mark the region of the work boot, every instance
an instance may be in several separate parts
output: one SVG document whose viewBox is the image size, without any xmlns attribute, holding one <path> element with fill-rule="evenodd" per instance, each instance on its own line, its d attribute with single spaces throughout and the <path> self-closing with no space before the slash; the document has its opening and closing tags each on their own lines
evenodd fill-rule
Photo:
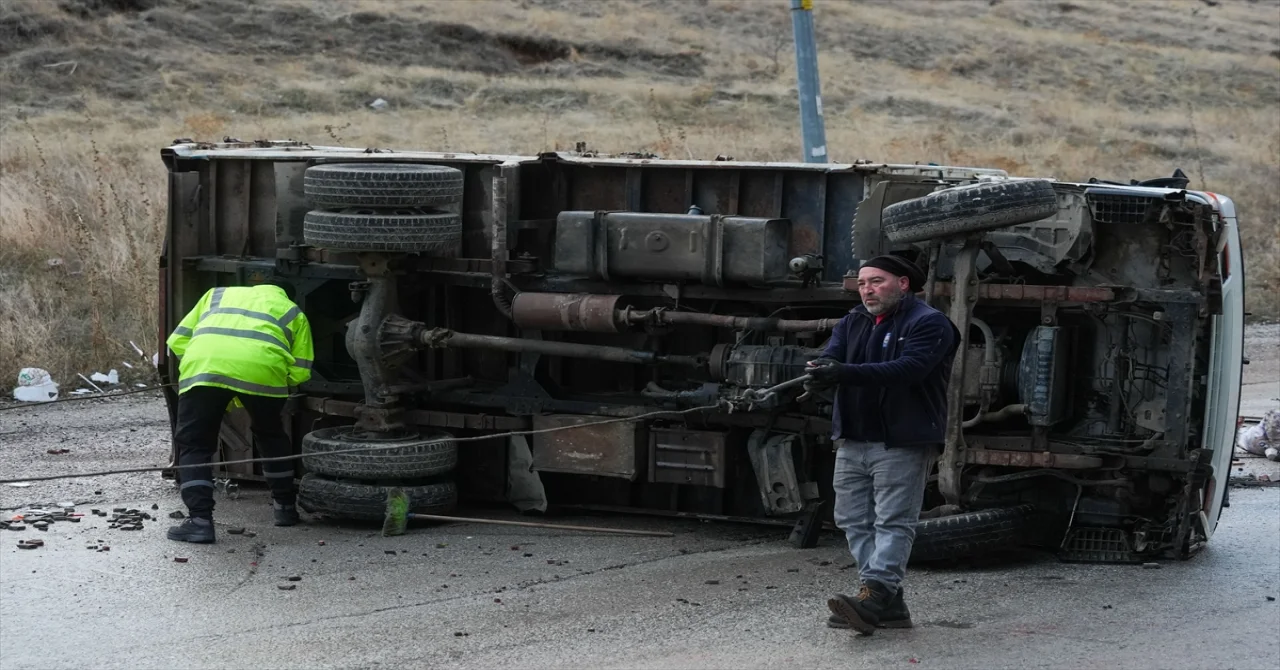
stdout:
<svg viewBox="0 0 1280 670">
<path fill-rule="evenodd" d="M 167 536 L 169 540 L 196 543 L 215 543 L 215 532 L 211 519 L 191 517 L 184 520 L 180 525 L 171 527 L 167 530 Z"/>
<path fill-rule="evenodd" d="M 880 617 L 877 628 L 913 628 L 909 610 L 905 604 L 903 587 L 899 587 L 892 600 Z M 847 629 L 851 627 L 850 623 L 844 618 L 833 613 L 828 619 L 827 626 L 831 628 L 842 629 Z"/>
<path fill-rule="evenodd" d="M 872 635 L 880 622 L 880 618 L 888 609 L 894 598 L 887 586 L 874 580 L 868 580 L 854 597 L 838 594 L 828 600 L 828 606 L 832 613 L 842 618 L 849 623 L 851 628 L 864 635 Z"/>
<path fill-rule="evenodd" d="M 285 504 L 273 501 L 274 526 L 293 526 L 300 522 L 300 516 L 295 505 L 291 504 Z"/>
</svg>

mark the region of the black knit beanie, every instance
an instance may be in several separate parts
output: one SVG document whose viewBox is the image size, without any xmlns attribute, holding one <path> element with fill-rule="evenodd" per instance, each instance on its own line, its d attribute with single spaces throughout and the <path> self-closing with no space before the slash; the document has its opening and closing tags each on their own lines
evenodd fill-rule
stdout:
<svg viewBox="0 0 1280 670">
<path fill-rule="evenodd" d="M 883 270 L 899 277 L 904 276 L 909 279 L 909 291 L 916 292 L 922 290 L 925 279 L 924 273 L 914 264 L 901 257 L 892 255 L 881 255 L 864 262 L 861 267 L 871 267 Z"/>
</svg>

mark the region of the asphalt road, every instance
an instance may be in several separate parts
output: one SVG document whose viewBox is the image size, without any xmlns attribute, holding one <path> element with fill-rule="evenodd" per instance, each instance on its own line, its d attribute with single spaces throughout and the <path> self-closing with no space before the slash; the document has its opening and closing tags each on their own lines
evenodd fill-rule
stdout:
<svg viewBox="0 0 1280 670">
<path fill-rule="evenodd" d="M 140 531 L 109 530 L 103 517 L 55 523 L 49 531 L 0 531 L 0 670 L 24 668 L 551 667 L 654 668 L 832 667 L 1039 668 L 1280 668 L 1280 602 L 1266 599 L 1280 597 L 1280 488 L 1237 488 L 1209 547 L 1189 561 L 1164 563 L 1158 571 L 1129 566 L 1062 564 L 1046 554 L 1028 553 L 981 565 L 912 570 L 906 592 L 918 627 L 861 638 L 824 627 L 827 594 L 852 588 L 851 562 L 838 537 L 826 536 L 817 550 L 794 550 L 777 529 L 618 517 L 568 518 L 554 521 L 670 530 L 671 539 L 600 536 L 475 525 L 419 526 L 400 538 L 380 538 L 377 528 L 309 523 L 292 529 L 274 529 L 263 491 L 218 500 L 219 543 L 212 546 L 175 545 L 162 537 L 169 511 L 181 508 L 175 489 L 147 473 L 0 487 L 5 519 L 27 505 L 71 502 L 79 511 L 133 507 L 160 517 Z M 0 411 L 0 478 L 158 464 L 168 452 L 167 419 L 161 400 L 144 395 Z M 1271 393 L 1270 358 L 1246 380 Z M 1254 458 L 1241 465 L 1280 480 L 1280 465 Z M 38 536 L 46 546 L 20 551 L 17 541 Z M 255 536 L 226 534 L 235 525 Z"/>
<path fill-rule="evenodd" d="M 270 512 L 260 492 L 220 503 L 221 542 L 211 546 L 174 545 L 163 539 L 163 522 L 132 532 L 106 530 L 103 518 L 53 525 L 38 550 L 18 550 L 15 541 L 38 533 L 0 532 L 0 667 L 9 668 L 563 667 L 650 668 L 838 667 L 1033 668 L 1280 668 L 1280 604 L 1266 598 L 1280 596 L 1280 489 L 1235 489 L 1224 525 L 1206 550 L 1187 562 L 1166 563 L 1160 568 L 1063 564 L 1039 553 L 992 565 L 912 571 L 908 593 L 918 628 L 862 638 L 824 627 L 826 594 L 851 586 L 848 556 L 833 537 L 813 551 L 792 550 L 776 533 L 738 526 L 640 521 L 640 526 L 675 531 L 672 539 L 606 537 L 476 526 L 420 527 L 399 538 L 381 538 L 375 530 L 315 524 L 283 530 L 266 525 Z M 244 524 L 255 536 L 226 534 L 227 524 Z M 160 499 L 160 514 L 178 507 L 171 494 Z M 98 539 L 110 544 L 110 552 L 88 550 Z M 621 520 L 591 520 L 621 526 Z"/>
<path fill-rule="evenodd" d="M 160 518 L 140 531 L 107 530 L 105 519 L 90 515 L 79 523 L 56 522 L 49 531 L 0 532 L 0 669 L 13 668 L 560 667 L 677 668 L 810 667 L 1063 668 L 1280 668 L 1280 603 L 1266 598 L 1280 596 L 1280 488 L 1232 489 L 1232 505 L 1209 547 L 1190 561 L 1166 563 L 1160 568 L 1064 564 L 1044 554 L 1026 553 L 998 563 L 912 571 L 907 592 L 918 628 L 860 638 L 824 627 L 826 595 L 851 588 L 850 559 L 836 536 L 827 536 L 817 550 L 794 550 L 777 529 L 632 518 L 576 518 L 562 521 L 671 530 L 674 539 L 614 537 L 472 525 L 422 526 L 399 538 L 380 538 L 377 528 L 332 526 L 314 521 L 291 529 L 273 528 L 265 493 L 255 490 L 219 502 L 220 543 L 212 546 L 175 545 L 162 538 L 169 511 L 181 508 L 175 490 L 151 474 L 1 488 L 0 507 L 66 498 L 80 510 L 135 507 Z M 0 472 L 70 470 L 153 462 L 165 443 L 163 406 L 155 399 L 121 400 L 117 404 L 77 403 L 0 414 Z M 35 550 L 18 550 L 17 540 L 39 536 L 47 545 Z M 1251 466 L 1280 473 L 1280 465 L 1258 459 Z M 42 453 L 52 444 L 73 450 L 58 457 Z M 230 526 L 243 526 L 256 536 L 226 534 Z M 105 542 L 110 552 L 87 549 Z"/>
</svg>

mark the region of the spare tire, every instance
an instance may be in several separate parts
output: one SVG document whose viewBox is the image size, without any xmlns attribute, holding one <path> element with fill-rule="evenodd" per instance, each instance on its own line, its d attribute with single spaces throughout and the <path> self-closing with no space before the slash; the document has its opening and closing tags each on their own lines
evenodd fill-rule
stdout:
<svg viewBox="0 0 1280 670">
<path fill-rule="evenodd" d="M 317 165 L 307 168 L 304 174 L 304 193 L 311 206 L 320 209 L 352 207 L 443 207 L 458 204 L 463 197 L 463 173 L 458 169 L 442 166 L 405 163 L 341 163 Z"/>
<path fill-rule="evenodd" d="M 896 203 L 884 208 L 882 215 L 882 228 L 889 241 L 896 243 L 909 243 L 1001 228 L 1044 219 L 1056 213 L 1058 205 L 1052 182 L 1038 179 L 978 183 L 940 190 L 921 197 Z"/>
<path fill-rule="evenodd" d="M 369 208 L 349 208 L 336 211 L 312 210 L 304 215 L 304 239 L 306 244 L 324 249 L 354 251 L 419 252 L 455 253 L 460 246 L 462 234 L 460 215 L 448 213 L 430 212 L 418 209 L 399 209 L 379 211 Z"/>
<path fill-rule="evenodd" d="M 416 430 L 398 431 L 391 433 L 377 433 L 360 430 L 351 425 L 314 431 L 304 436 L 301 445 L 302 461 L 309 472 L 341 478 L 374 480 L 389 479 L 415 479 L 447 473 L 455 469 L 458 459 L 458 448 L 450 433 L 439 431 L 420 432 Z M 380 450 L 358 453 L 333 453 L 363 446 L 377 446 Z"/>
<path fill-rule="evenodd" d="M 410 512 L 428 514 L 449 514 L 455 510 L 457 502 L 457 490 L 453 481 L 406 487 L 379 486 L 339 481 L 308 473 L 300 481 L 297 496 L 297 503 L 305 512 L 341 519 L 380 521 L 385 519 L 388 494 L 392 488 L 401 488 L 410 497 Z"/>
<path fill-rule="evenodd" d="M 1035 518 L 1035 509 L 1031 504 L 1014 507 L 982 510 L 931 519 L 923 519 L 917 522 L 915 539 L 910 557 L 911 561 L 927 562 L 970 557 L 995 550 L 1011 548 L 1024 543 Z"/>
</svg>

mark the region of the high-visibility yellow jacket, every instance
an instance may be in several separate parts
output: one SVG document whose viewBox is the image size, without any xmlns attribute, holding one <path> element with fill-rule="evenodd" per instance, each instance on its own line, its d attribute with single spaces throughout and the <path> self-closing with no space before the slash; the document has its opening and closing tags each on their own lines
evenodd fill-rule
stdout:
<svg viewBox="0 0 1280 670">
<path fill-rule="evenodd" d="M 312 338 L 309 322 L 298 306 L 287 297 L 283 289 L 268 284 L 249 287 L 223 287 L 209 290 L 175 329 L 167 341 L 168 348 L 179 358 L 179 394 L 196 386 L 217 386 L 253 395 L 287 397 L 291 386 L 296 386 L 309 379 L 314 356 Z"/>
</svg>

